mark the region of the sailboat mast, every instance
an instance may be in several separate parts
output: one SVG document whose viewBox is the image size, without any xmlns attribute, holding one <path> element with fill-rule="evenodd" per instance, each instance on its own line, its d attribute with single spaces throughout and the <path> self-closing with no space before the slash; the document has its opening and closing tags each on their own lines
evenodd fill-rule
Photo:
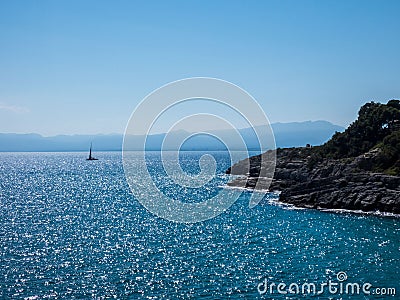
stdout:
<svg viewBox="0 0 400 300">
<path fill-rule="evenodd" d="M 99 159 L 92 157 L 92 142 L 90 145 L 89 158 L 88 156 L 87 160 L 94 161 Z"/>
</svg>

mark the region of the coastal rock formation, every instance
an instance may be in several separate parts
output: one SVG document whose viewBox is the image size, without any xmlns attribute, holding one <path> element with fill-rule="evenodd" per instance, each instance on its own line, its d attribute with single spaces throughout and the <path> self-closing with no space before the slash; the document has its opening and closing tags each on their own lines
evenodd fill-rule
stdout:
<svg viewBox="0 0 400 300">
<path fill-rule="evenodd" d="M 389 107 L 393 114 L 385 116 L 375 128 L 381 130 L 374 135 L 369 133 L 366 128 L 374 127 L 365 120 L 373 119 L 376 124 L 377 120 L 376 115 L 384 115 L 388 105 L 368 103 L 361 108 L 358 119 L 344 133 L 336 133 L 332 139 L 325 144 L 318 147 L 276 149 L 276 166 L 274 175 L 269 190 L 274 191 L 280 191 L 280 201 L 302 207 L 328 209 L 341 209 L 388 212 L 400 215 L 400 177 L 399 171 L 400 131 L 397 126 L 400 114 L 400 110 Z M 228 184 L 232 186 L 244 186 L 248 188 L 255 188 L 257 181 L 263 178 L 262 170 L 269 167 L 270 160 L 262 158 L 274 155 L 273 151 L 267 152 L 241 161 L 229 168 L 226 173 L 240 176 Z M 388 104 L 400 105 L 398 100 L 392 100 Z M 364 147 L 368 147 L 368 151 L 362 152 Z M 342 146 L 347 143 L 347 147 Z"/>
<path fill-rule="evenodd" d="M 277 149 L 277 162 L 274 177 L 270 187 L 270 191 L 280 191 L 280 201 L 301 207 L 329 209 L 341 209 L 388 212 L 400 214 L 400 177 L 378 173 L 364 171 L 359 167 L 365 165 L 377 155 L 378 151 L 374 150 L 364 155 L 359 156 L 353 159 L 326 159 L 310 169 L 308 166 L 312 150 L 308 148 Z M 238 163 L 239 166 L 250 164 L 250 173 L 246 174 L 241 173 L 239 168 L 231 168 L 226 171 L 235 175 L 244 175 L 229 183 L 230 186 L 242 186 L 245 180 L 245 187 L 254 188 L 257 182 L 261 168 L 259 156 L 254 156 Z"/>
</svg>

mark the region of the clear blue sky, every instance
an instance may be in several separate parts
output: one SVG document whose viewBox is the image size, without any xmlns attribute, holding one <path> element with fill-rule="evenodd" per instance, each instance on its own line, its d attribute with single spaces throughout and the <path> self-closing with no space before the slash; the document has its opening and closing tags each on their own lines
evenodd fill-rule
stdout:
<svg viewBox="0 0 400 300">
<path fill-rule="evenodd" d="M 133 109 L 149 92 L 171 81 L 194 76 L 208 76 L 224 79 L 243 87 L 258 100 L 272 122 L 284 122 L 322 119 L 345 126 L 355 119 L 359 106 L 370 100 L 381 102 L 400 97 L 400 1 L 157 1 L 9 1 L 0 1 L 0 132 L 34 132 L 46 135 L 83 133 L 122 133 Z"/>
</svg>

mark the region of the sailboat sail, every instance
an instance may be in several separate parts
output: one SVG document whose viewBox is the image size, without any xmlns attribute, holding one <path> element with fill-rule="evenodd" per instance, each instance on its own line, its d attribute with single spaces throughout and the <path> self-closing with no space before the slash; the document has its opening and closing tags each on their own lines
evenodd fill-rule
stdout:
<svg viewBox="0 0 400 300">
<path fill-rule="evenodd" d="M 87 159 L 88 160 L 98 160 L 98 159 L 93 157 L 92 154 L 92 144 L 91 142 L 89 156 Z"/>
</svg>

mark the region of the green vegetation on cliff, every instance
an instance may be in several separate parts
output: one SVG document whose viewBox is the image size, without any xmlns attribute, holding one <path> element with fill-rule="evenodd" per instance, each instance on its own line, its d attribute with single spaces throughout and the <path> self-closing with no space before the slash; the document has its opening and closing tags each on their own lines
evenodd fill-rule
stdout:
<svg viewBox="0 0 400 300">
<path fill-rule="evenodd" d="M 372 171 L 382 172 L 386 173 L 390 175 L 400 175 L 400 130 L 397 130 L 384 138 L 382 143 L 378 144 L 377 147 L 382 150 L 379 153 L 376 158 L 376 163 Z"/>
<path fill-rule="evenodd" d="M 313 153 L 309 162 L 310 167 L 326 158 L 338 159 L 354 157 L 367 153 L 373 150 L 374 159 L 367 165 L 363 166 L 363 169 L 375 172 L 383 172 L 392 175 L 400 175 L 400 100 L 391 100 L 386 104 L 371 102 L 363 105 L 359 111 L 357 120 L 355 121 L 342 133 L 336 132 L 330 140 L 323 145 L 313 148 Z"/>
</svg>

